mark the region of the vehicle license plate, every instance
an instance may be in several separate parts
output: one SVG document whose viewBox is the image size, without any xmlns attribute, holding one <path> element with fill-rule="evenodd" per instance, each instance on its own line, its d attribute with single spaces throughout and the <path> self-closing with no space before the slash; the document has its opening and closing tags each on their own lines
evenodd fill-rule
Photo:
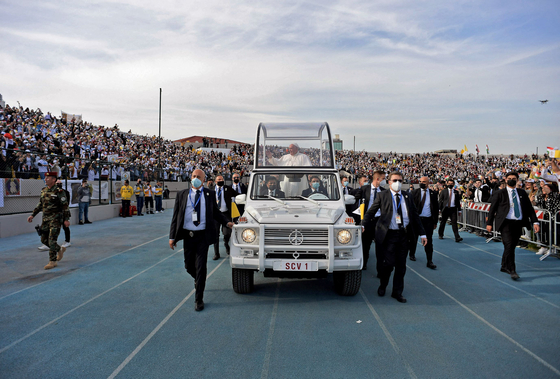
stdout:
<svg viewBox="0 0 560 379">
<path fill-rule="evenodd" d="M 274 271 L 318 271 L 318 262 L 314 261 L 309 261 L 287 260 L 283 260 L 281 261 L 275 261 L 273 267 Z"/>
</svg>

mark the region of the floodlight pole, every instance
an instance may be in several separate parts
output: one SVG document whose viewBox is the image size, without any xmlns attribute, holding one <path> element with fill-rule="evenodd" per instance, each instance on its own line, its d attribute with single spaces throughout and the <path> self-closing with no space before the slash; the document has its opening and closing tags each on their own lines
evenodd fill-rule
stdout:
<svg viewBox="0 0 560 379">
<path fill-rule="evenodd" d="M 160 179 L 161 169 L 161 108 L 162 92 L 162 88 L 160 88 L 159 105 L 159 145 L 158 164 L 158 180 Z"/>
</svg>

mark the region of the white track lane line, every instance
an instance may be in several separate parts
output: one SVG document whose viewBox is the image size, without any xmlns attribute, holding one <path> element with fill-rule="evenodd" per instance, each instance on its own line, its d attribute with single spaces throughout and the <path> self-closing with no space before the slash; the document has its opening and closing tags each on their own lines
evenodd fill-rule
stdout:
<svg viewBox="0 0 560 379">
<path fill-rule="evenodd" d="M 415 270 L 409 267 L 408 268 L 414 273 L 440 291 L 460 306 L 500 335 L 505 338 L 516 346 L 523 351 L 556 374 L 556 375 L 560 376 L 560 370 L 559 370 L 547 362 L 525 347 L 489 322 L 450 294 L 423 276 Z"/>
<path fill-rule="evenodd" d="M 108 378 L 111 379 L 116 377 L 127 365 L 142 349 L 151 339 L 169 320 L 185 303 L 195 292 L 194 288 L 156 327 L 152 331 L 135 349 L 114 371 Z M 223 259 L 207 276 L 207 280 L 224 262 L 228 261 L 229 263 L 229 259 Z"/>
<path fill-rule="evenodd" d="M 275 325 L 277 314 L 279 298 L 280 288 L 281 279 L 278 279 L 277 284 L 274 303 L 270 323 L 269 330 L 265 352 L 266 350 L 263 366 L 261 373 L 261 379 L 267 379 L 268 377 L 270 362 L 272 347 L 272 341 L 275 329 Z"/>
<path fill-rule="evenodd" d="M 50 325 L 56 322 L 91 302 L 113 290 L 128 282 L 133 279 L 149 270 L 177 254 L 183 250 L 181 249 L 165 258 L 161 260 L 155 264 L 145 269 L 131 277 L 103 292 L 86 301 L 65 313 L 36 329 L 30 333 L 6 346 L 0 350 L 0 354 L 11 348 L 16 345 L 30 337 Z"/>
<path fill-rule="evenodd" d="M 372 305 L 367 298 L 364 292 L 360 288 L 359 292 L 373 315 L 387 338 L 391 344 L 394 350 L 397 354 L 405 366 L 411 378 L 418 379 L 414 371 L 403 355 L 401 351 L 396 342 Z"/>
<path fill-rule="evenodd" d="M 79 268 L 79 270 L 101 262 L 108 259 L 119 255 L 124 253 L 135 249 L 155 241 L 168 236 L 168 234 L 162 236 L 152 240 L 133 247 L 115 254 L 97 261 L 91 263 L 85 266 Z M 8 297 L 27 290 L 40 285 L 62 277 L 72 272 L 74 272 L 77 270 L 73 270 L 59 276 L 54 277 L 50 279 L 44 281 L 17 291 L 7 295 L 0 297 L 0 301 Z"/>
<path fill-rule="evenodd" d="M 503 256 L 500 254 L 496 254 L 488 251 L 469 244 L 467 243 L 463 243 L 463 244 L 472 248 L 478 250 L 487 254 L 500 258 Z M 528 267 L 535 270 L 550 270 L 550 267 L 536 267 L 520 262 L 516 262 L 516 265 Z M 531 252 L 530 250 L 526 250 L 526 251 Z M 538 259 L 538 255 L 536 258 Z"/>
<path fill-rule="evenodd" d="M 509 287 L 521 292 L 529 296 L 539 300 L 560 310 L 560 306 L 550 302 L 549 301 L 538 296 L 532 294 L 526 291 L 511 284 L 496 278 L 495 277 L 480 270 L 476 268 L 462 262 L 450 257 L 445 254 L 438 251 L 434 249 L 434 252 L 462 265 L 467 267 L 484 275 Z M 411 267 L 408 264 L 407 267 Z"/>
</svg>

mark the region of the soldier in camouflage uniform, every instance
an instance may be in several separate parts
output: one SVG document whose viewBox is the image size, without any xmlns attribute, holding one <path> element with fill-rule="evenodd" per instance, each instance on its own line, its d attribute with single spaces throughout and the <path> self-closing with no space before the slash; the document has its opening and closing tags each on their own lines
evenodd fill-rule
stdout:
<svg viewBox="0 0 560 379">
<path fill-rule="evenodd" d="M 33 219 L 39 212 L 43 212 L 41 231 L 41 242 L 45 245 L 49 246 L 49 263 L 43 268 L 46 270 L 51 269 L 57 266 L 57 261 L 61 261 L 66 248 L 58 246 L 57 241 L 62 224 L 67 227 L 69 226 L 70 213 L 68 205 L 68 200 L 64 190 L 56 186 L 57 172 L 49 172 L 45 174 L 45 181 L 47 185 L 41 192 L 40 201 L 27 221 L 31 223 Z"/>
</svg>

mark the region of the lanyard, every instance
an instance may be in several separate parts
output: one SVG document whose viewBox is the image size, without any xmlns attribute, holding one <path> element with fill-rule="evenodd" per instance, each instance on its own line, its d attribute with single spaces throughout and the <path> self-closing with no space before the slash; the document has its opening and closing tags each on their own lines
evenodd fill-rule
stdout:
<svg viewBox="0 0 560 379">
<path fill-rule="evenodd" d="M 189 201 L 190 201 L 192 206 L 194 210 L 200 201 L 201 196 L 202 198 L 202 194 L 201 194 L 198 199 L 195 205 L 194 201 L 191 198 L 191 196 L 189 196 Z M 195 195 L 196 197 L 196 192 Z"/>
</svg>

